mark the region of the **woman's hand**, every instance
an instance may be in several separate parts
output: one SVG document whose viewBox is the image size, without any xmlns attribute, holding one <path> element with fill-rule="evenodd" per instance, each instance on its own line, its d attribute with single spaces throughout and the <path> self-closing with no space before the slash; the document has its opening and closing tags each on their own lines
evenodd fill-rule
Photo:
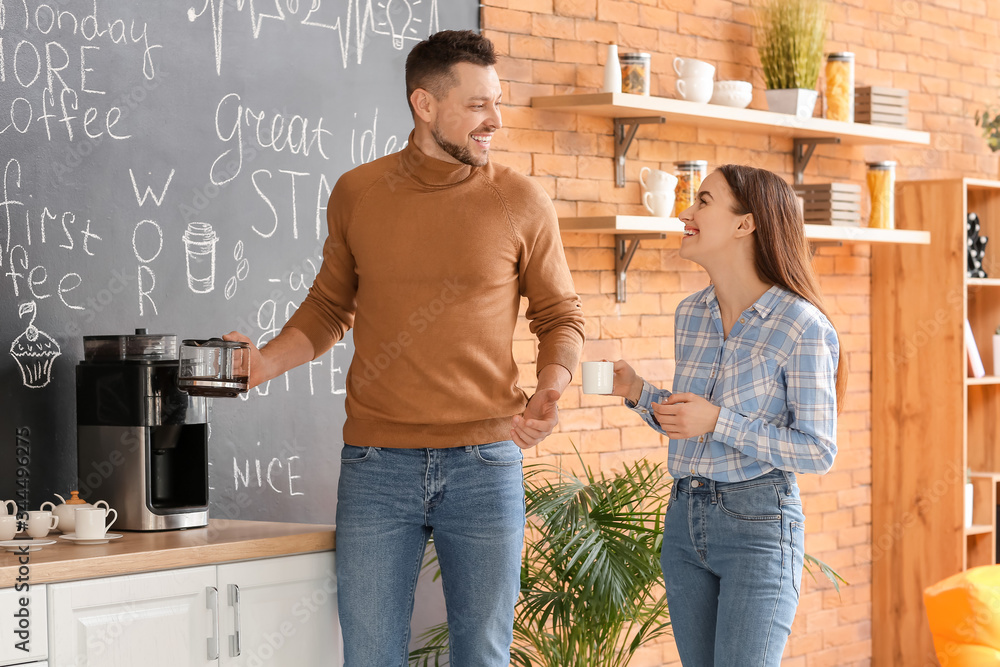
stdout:
<svg viewBox="0 0 1000 667">
<path fill-rule="evenodd" d="M 654 416 L 664 431 L 670 438 L 681 439 L 689 438 L 713 432 L 715 428 L 721 409 L 704 398 L 692 393 L 685 392 L 671 394 L 664 403 L 656 403 L 652 404 Z"/>
<path fill-rule="evenodd" d="M 623 360 L 619 360 L 614 363 L 614 373 L 612 395 L 621 396 L 629 400 L 633 403 L 637 403 L 641 397 L 641 393 L 643 388 L 643 381 L 629 364 Z"/>
</svg>

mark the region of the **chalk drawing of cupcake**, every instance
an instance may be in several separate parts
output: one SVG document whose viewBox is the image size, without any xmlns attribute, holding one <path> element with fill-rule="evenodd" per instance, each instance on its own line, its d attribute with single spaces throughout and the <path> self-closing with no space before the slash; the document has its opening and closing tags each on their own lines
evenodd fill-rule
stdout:
<svg viewBox="0 0 1000 667">
<path fill-rule="evenodd" d="M 19 318 L 30 314 L 30 320 L 26 330 L 13 341 L 10 349 L 10 353 L 17 363 L 21 372 L 24 386 L 30 388 L 43 388 L 51 382 L 51 372 L 54 361 L 61 353 L 58 343 L 47 334 L 39 330 L 34 324 L 36 313 L 36 303 L 32 301 L 22 304 L 19 308 Z"/>
</svg>

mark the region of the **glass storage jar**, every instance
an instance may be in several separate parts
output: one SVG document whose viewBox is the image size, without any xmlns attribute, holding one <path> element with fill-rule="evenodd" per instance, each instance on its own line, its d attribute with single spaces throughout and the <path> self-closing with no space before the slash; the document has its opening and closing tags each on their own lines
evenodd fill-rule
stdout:
<svg viewBox="0 0 1000 667">
<path fill-rule="evenodd" d="M 642 95 L 650 95 L 650 73 L 651 57 L 649 53 L 623 53 L 620 57 L 622 79 L 621 92 Z"/>
<path fill-rule="evenodd" d="M 871 202 L 871 211 L 869 221 L 869 228 L 894 229 L 894 203 L 895 161 L 890 161 L 868 162 L 867 181 Z"/>
<path fill-rule="evenodd" d="M 826 119 L 854 122 L 854 54 L 850 52 L 837 52 L 828 54 L 825 70 L 826 85 L 825 89 Z"/>
<path fill-rule="evenodd" d="M 707 171 L 707 160 L 694 160 L 675 162 L 675 175 L 678 180 L 675 189 L 675 198 L 674 217 L 679 216 L 681 212 L 693 204 L 698 191 Z"/>
</svg>

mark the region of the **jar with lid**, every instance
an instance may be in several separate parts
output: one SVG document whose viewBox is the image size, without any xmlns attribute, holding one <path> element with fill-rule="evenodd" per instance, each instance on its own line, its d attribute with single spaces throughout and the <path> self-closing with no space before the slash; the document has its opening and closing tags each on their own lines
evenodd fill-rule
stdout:
<svg viewBox="0 0 1000 667">
<path fill-rule="evenodd" d="M 869 228 L 894 229 L 894 206 L 895 162 L 891 161 L 868 162 L 867 181 L 871 202 L 871 212 L 869 220 Z"/>
<path fill-rule="evenodd" d="M 826 118 L 832 120 L 854 122 L 854 54 L 850 52 L 835 52 L 827 55 L 825 74 L 826 83 L 825 92 Z"/>
<path fill-rule="evenodd" d="M 674 217 L 679 216 L 681 212 L 692 205 L 702 182 L 706 175 L 707 169 L 707 160 L 694 160 L 675 162 L 675 175 L 678 179 L 675 191 L 675 200 Z"/>
<path fill-rule="evenodd" d="M 641 95 L 650 95 L 650 71 L 651 57 L 649 53 L 625 53 L 620 55 L 622 92 Z"/>
</svg>

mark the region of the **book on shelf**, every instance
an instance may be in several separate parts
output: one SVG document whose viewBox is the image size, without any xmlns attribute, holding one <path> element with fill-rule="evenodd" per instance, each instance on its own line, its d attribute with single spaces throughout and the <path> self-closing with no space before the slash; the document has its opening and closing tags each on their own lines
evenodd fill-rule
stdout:
<svg viewBox="0 0 1000 667">
<path fill-rule="evenodd" d="M 980 378 L 985 377 L 986 373 L 968 318 L 964 323 L 965 338 L 968 360 L 968 373 L 970 377 Z"/>
</svg>

